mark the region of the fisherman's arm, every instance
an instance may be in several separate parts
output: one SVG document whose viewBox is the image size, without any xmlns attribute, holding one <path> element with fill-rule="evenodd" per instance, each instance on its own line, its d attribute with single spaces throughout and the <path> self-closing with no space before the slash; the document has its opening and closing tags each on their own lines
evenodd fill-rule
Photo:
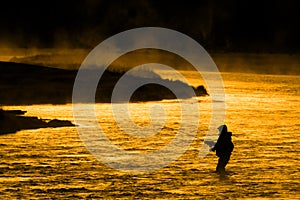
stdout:
<svg viewBox="0 0 300 200">
<path fill-rule="evenodd" d="M 214 146 L 214 147 L 209 150 L 214 151 L 216 151 L 217 148 L 219 144 L 218 145 L 218 141 Z"/>
</svg>

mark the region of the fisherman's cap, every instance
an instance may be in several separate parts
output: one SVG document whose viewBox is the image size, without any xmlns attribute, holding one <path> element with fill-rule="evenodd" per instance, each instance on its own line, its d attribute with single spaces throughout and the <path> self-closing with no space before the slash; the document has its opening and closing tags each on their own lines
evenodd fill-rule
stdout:
<svg viewBox="0 0 300 200">
<path fill-rule="evenodd" d="M 222 125 L 220 126 L 216 129 L 221 130 L 224 128 L 228 128 L 227 127 L 226 125 Z"/>
</svg>

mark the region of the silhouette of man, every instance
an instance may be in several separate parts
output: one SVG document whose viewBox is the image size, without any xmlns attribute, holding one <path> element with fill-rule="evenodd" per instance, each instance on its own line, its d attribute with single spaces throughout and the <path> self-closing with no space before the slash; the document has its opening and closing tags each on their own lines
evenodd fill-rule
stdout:
<svg viewBox="0 0 300 200">
<path fill-rule="evenodd" d="M 231 153 L 233 150 L 234 146 L 231 140 L 232 133 L 227 131 L 227 126 L 225 125 L 221 125 L 218 129 L 220 133 L 219 137 L 216 144 L 214 146 L 211 150 L 214 151 L 216 151 L 216 154 L 219 158 L 218 163 L 216 168 L 216 172 L 222 174 L 226 173 L 225 172 L 225 168 L 227 164 L 230 159 Z"/>
</svg>

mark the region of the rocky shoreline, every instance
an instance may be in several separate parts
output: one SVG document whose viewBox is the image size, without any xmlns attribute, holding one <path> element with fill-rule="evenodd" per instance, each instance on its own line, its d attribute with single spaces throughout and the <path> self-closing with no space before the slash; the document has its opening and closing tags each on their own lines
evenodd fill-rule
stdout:
<svg viewBox="0 0 300 200">
<path fill-rule="evenodd" d="M 48 121 L 41 119 L 37 118 L 39 117 L 23 116 L 26 112 L 27 111 L 17 110 L 4 110 L 0 109 L 0 134 L 14 133 L 21 130 L 30 129 L 48 128 L 65 127 L 70 127 L 75 126 L 72 122 L 65 120 L 61 120 L 55 119 Z"/>
</svg>

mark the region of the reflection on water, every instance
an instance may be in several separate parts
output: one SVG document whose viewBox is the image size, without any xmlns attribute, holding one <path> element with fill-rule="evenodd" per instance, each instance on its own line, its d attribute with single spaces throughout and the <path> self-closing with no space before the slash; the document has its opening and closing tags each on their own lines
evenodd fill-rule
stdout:
<svg viewBox="0 0 300 200">
<path fill-rule="evenodd" d="M 87 151 L 79 137 L 76 128 L 72 127 L 65 128 L 29 130 L 0 136 L 1 155 L 0 168 L 0 196 L 18 198 L 95 198 L 99 197 L 110 198 L 141 198 L 150 199 L 157 198 L 166 199 L 233 198 L 287 198 L 296 199 L 299 195 L 299 144 L 298 139 L 300 131 L 299 110 L 300 97 L 300 81 L 299 76 L 279 76 L 223 73 L 226 88 L 227 108 L 226 123 L 233 134 L 233 140 L 235 147 L 232 157 L 227 167 L 229 173 L 223 178 L 213 172 L 218 159 L 212 152 L 204 158 L 199 158 L 199 152 L 210 121 L 210 104 L 209 97 L 200 98 L 200 123 L 197 137 L 186 153 L 169 166 L 153 172 L 133 174 L 116 171 L 99 162 Z M 97 116 L 109 139 L 127 151 L 152 151 L 160 148 L 169 142 L 174 136 L 180 125 L 180 115 L 178 103 L 170 101 L 151 103 L 138 103 L 130 105 L 133 109 L 131 114 L 134 122 L 138 125 L 145 126 L 150 124 L 149 108 L 153 105 L 161 103 L 168 116 L 160 133 L 149 138 L 133 138 L 123 133 L 116 125 L 112 118 L 109 104 L 96 104 Z M 72 120 L 72 105 L 34 105 L 30 106 L 4 107 L 6 109 L 23 109 L 28 111 L 27 115 L 38 116 L 42 118 L 55 118 Z"/>
</svg>

